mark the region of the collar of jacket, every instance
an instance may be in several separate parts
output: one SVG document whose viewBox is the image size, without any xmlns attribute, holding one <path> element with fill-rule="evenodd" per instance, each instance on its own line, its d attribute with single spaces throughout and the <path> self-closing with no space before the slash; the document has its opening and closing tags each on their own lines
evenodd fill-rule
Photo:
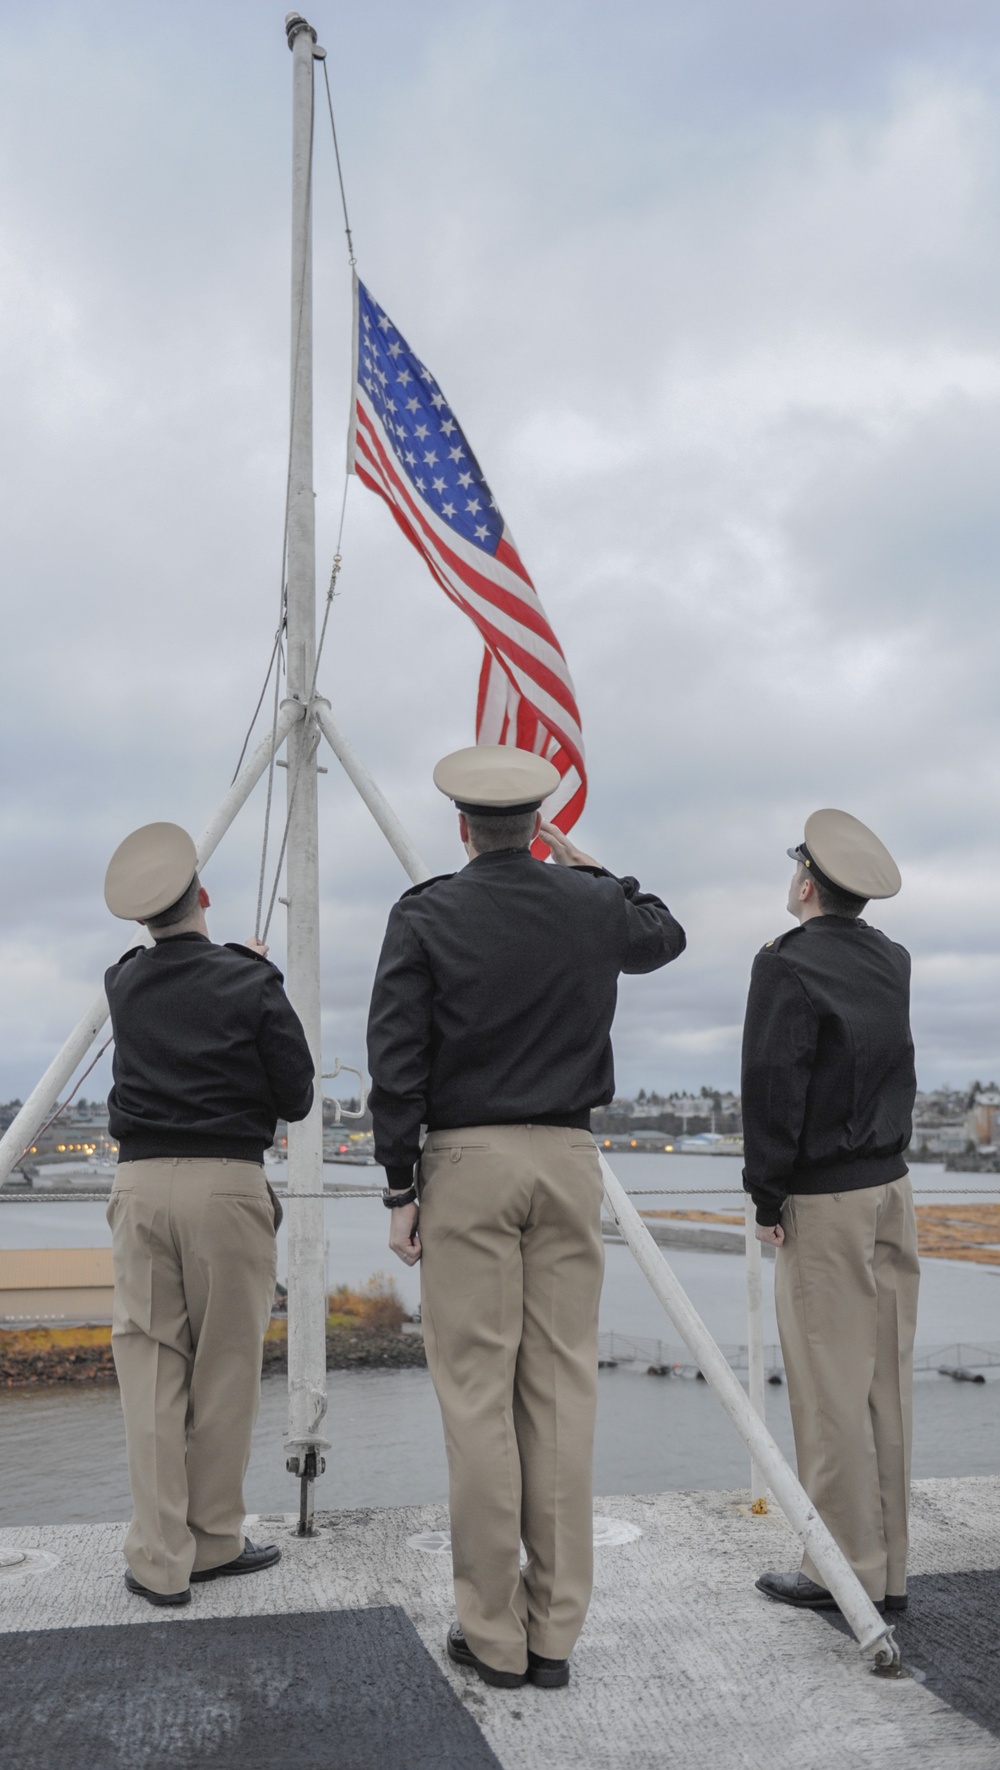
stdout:
<svg viewBox="0 0 1000 1770">
<path fill-rule="evenodd" d="M 480 869 L 494 865 L 516 864 L 524 862 L 541 865 L 526 847 L 525 849 L 508 849 L 478 854 L 467 863 L 465 870 L 472 868 Z"/>
<path fill-rule="evenodd" d="M 211 938 L 196 931 L 186 931 L 173 936 L 167 935 L 155 942 L 153 948 L 148 949 L 154 951 L 159 950 L 173 944 L 190 941 L 201 941 L 212 945 Z"/>
<path fill-rule="evenodd" d="M 840 930 L 846 930 L 859 928 L 866 929 L 871 926 L 858 917 L 848 917 L 824 912 L 821 916 L 810 918 L 800 925 L 805 931 L 820 924 L 826 924 L 829 932 L 830 927 Z"/>
</svg>

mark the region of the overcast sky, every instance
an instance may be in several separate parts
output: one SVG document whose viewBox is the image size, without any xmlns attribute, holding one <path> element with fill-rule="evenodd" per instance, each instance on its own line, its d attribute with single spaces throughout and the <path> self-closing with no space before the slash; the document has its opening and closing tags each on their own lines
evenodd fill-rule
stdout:
<svg viewBox="0 0 1000 1770">
<path fill-rule="evenodd" d="M 1000 12 L 971 0 L 478 0 L 371 0 L 362 8 L 318 0 L 312 20 L 327 48 L 360 274 L 443 386 L 482 464 L 575 673 L 592 789 L 578 839 L 609 866 L 662 893 L 689 930 L 689 951 L 664 973 L 624 983 L 615 1040 L 620 1089 L 735 1084 L 748 969 L 758 946 L 786 926 L 787 848 L 817 805 L 843 806 L 875 827 L 901 864 L 904 892 L 871 917 L 914 952 L 914 1024 L 923 1086 L 997 1073 L 1000 578 Z M 287 433 L 290 77 L 281 5 L 255 0 L 55 0 L 36 11 L 0 0 L 0 441 L 4 755 L 0 1098 L 25 1094 L 131 935 L 105 912 L 100 888 L 110 851 L 135 824 L 168 817 L 198 832 L 226 788 L 263 677 L 277 614 Z M 453 813 L 429 783 L 437 756 L 472 739 L 480 645 L 373 496 L 350 484 L 342 572 L 320 684 L 435 871 L 459 864 Z M 325 1059 L 361 1063 L 368 992 L 385 917 L 406 879 L 332 760 L 321 782 Z M 325 583 L 342 492 L 350 343 L 350 290 L 329 133 L 318 116 L 316 183 L 318 577 Z M 252 929 L 264 805 L 258 791 L 206 873 L 216 938 L 242 938 Z"/>
</svg>

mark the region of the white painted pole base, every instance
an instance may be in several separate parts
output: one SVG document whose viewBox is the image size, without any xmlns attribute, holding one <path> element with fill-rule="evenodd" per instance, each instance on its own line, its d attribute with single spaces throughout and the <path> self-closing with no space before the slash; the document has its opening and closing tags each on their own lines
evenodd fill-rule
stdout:
<svg viewBox="0 0 1000 1770">
<path fill-rule="evenodd" d="M 789 1523 L 802 1540 L 821 1577 L 858 1640 L 862 1652 L 871 1655 L 877 1670 L 889 1670 L 900 1665 L 900 1655 L 889 1624 L 881 1617 L 799 1483 L 709 1331 L 694 1308 L 604 1156 L 600 1156 L 606 1199 L 621 1233 L 643 1273 L 770 1486 Z"/>
<path fill-rule="evenodd" d="M 5 1183 L 53 1110 L 61 1092 L 96 1039 L 109 1017 L 105 991 L 101 989 L 0 1140 L 0 1187 Z M 273 751 L 282 745 L 291 727 L 302 717 L 302 707 L 283 707 L 274 739 L 269 732 L 245 764 L 204 831 L 198 844 L 198 867 L 205 865 L 266 769 Z"/>
<path fill-rule="evenodd" d="M 751 1404 L 763 1424 L 766 1418 L 762 1306 L 762 1249 L 756 1235 L 755 1206 L 748 1194 L 745 1201 L 747 1315 L 749 1396 Z M 767 1513 L 767 1481 L 763 1469 L 751 1457 L 751 1509 L 756 1516 Z"/>
</svg>

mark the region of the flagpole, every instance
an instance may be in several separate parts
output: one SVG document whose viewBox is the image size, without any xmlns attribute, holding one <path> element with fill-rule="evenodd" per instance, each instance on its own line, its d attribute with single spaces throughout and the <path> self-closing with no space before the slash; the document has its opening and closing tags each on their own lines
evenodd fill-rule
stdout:
<svg viewBox="0 0 1000 1770">
<path fill-rule="evenodd" d="M 308 709 L 290 733 L 288 749 L 287 928 L 287 989 L 306 1032 L 315 1065 L 315 1098 L 309 1117 L 288 1129 L 288 1358 L 289 1412 L 287 1468 L 300 1478 L 300 1535 L 313 1529 L 313 1483 L 323 1468 L 321 1426 L 327 1407 L 325 1327 L 327 1308 L 323 1204 L 317 768 L 318 729 L 311 710 L 316 648 L 315 571 L 315 501 L 313 483 L 312 395 L 312 279 L 311 186 L 315 58 L 324 53 L 316 48 L 316 32 L 299 13 L 288 14 L 285 28 L 293 63 L 292 313 L 291 423 L 287 547 L 287 694 Z"/>
</svg>

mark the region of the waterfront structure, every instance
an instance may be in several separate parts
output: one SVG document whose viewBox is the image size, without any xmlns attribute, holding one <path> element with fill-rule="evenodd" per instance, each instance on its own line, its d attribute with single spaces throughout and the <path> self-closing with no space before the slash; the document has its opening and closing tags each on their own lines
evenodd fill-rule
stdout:
<svg viewBox="0 0 1000 1770">
<path fill-rule="evenodd" d="M 11 1324 L 111 1323 L 114 1298 L 111 1247 L 95 1248 L 54 1248 L 0 1251 L 0 1322 Z"/>
</svg>

